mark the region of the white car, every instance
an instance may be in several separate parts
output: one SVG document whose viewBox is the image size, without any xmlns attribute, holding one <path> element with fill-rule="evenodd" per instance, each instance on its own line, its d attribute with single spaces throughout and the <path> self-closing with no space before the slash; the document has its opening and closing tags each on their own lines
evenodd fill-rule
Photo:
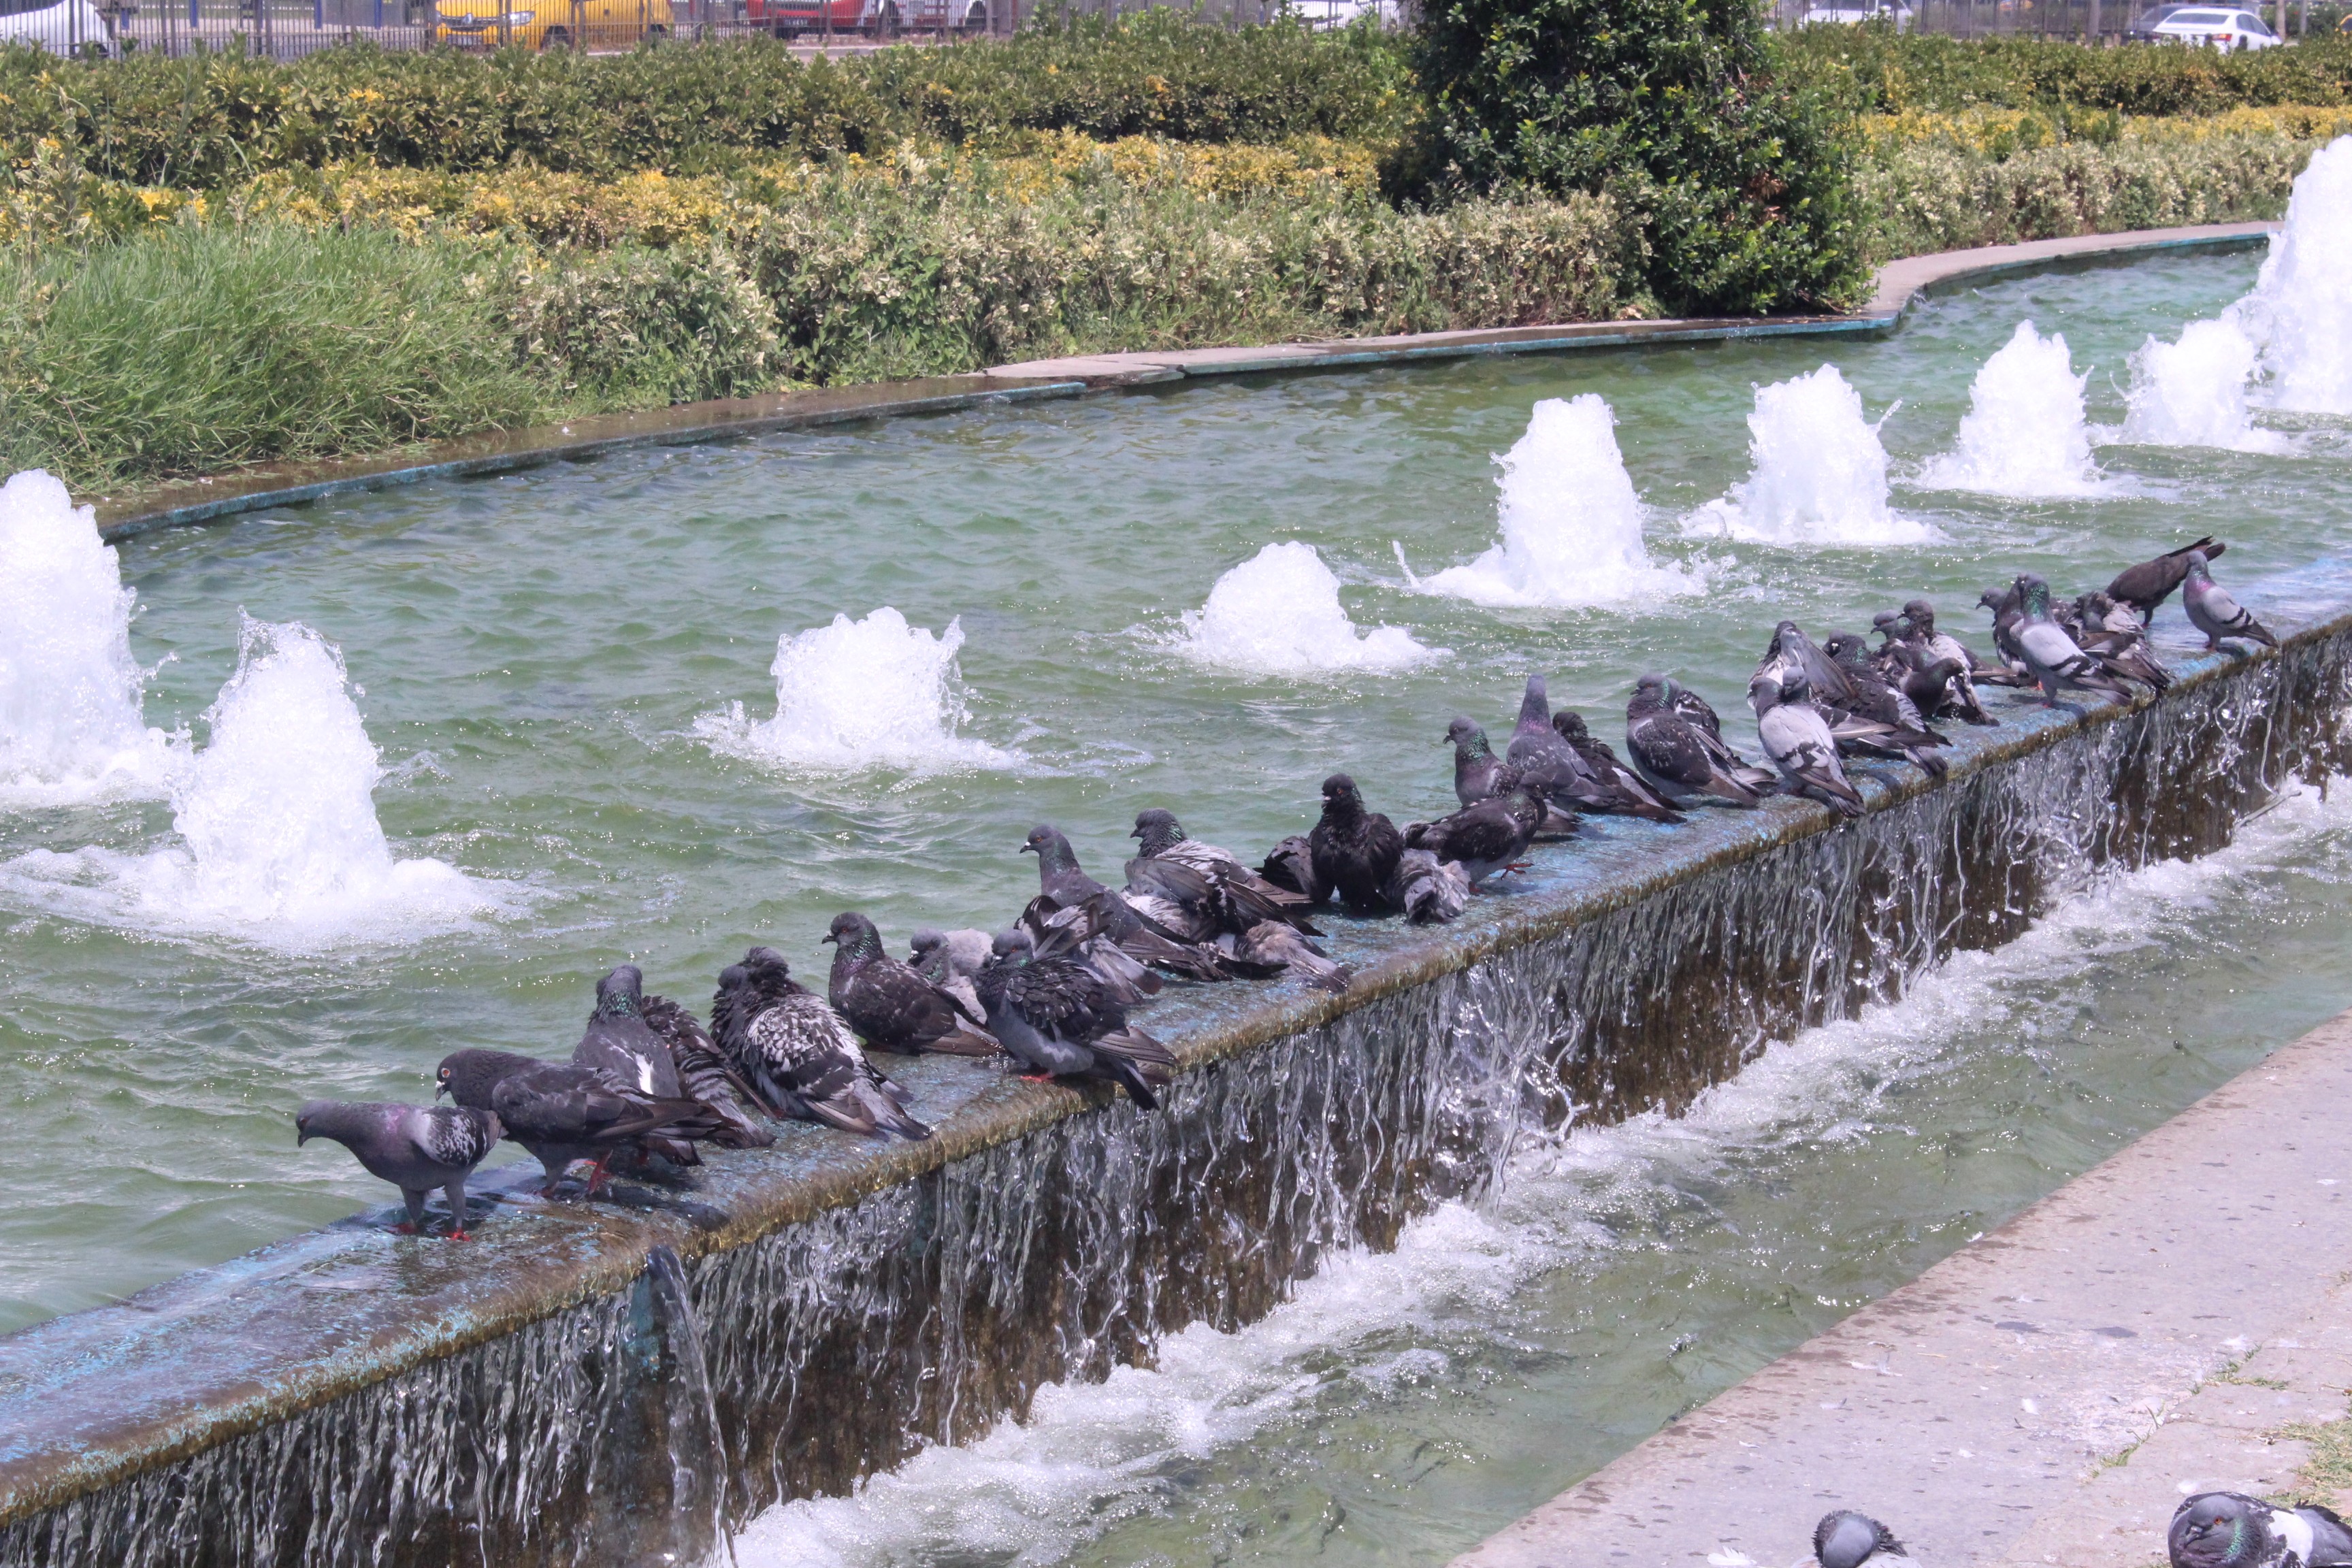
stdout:
<svg viewBox="0 0 2352 1568">
<path fill-rule="evenodd" d="M 53 54 L 67 57 L 96 52 L 110 56 L 117 53 L 112 27 L 90 0 L 0 0 L 0 46 L 30 41 Z"/>
<path fill-rule="evenodd" d="M 2270 48 L 2283 43 L 2252 12 L 2200 8 L 2188 8 L 2174 11 L 2148 31 L 2154 38 L 2177 40 L 2195 46 L 2210 46 L 2226 53 Z"/>
<path fill-rule="evenodd" d="M 1852 25 L 1880 19 L 1890 20 L 1897 32 L 1909 31 L 1915 19 L 1912 8 L 1897 0 L 1833 0 L 1831 4 L 1813 6 L 1801 19 L 1801 25 L 1827 24 Z"/>
</svg>

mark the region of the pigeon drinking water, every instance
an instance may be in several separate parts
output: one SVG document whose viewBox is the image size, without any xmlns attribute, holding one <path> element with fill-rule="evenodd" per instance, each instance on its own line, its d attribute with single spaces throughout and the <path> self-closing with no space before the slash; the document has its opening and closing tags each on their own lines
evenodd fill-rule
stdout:
<svg viewBox="0 0 2352 1568">
<path fill-rule="evenodd" d="M 304 1104 L 297 1113 L 298 1146 L 317 1136 L 342 1143 L 370 1173 L 400 1188 L 409 1218 L 396 1229 L 402 1234 L 422 1234 L 426 1223 L 425 1198 L 436 1187 L 445 1193 L 450 1206 L 449 1240 L 468 1240 L 466 1179 L 499 1142 L 502 1130 L 498 1118 L 488 1111 L 457 1107 L 419 1107 L 395 1103 L 314 1100 Z"/>
<path fill-rule="evenodd" d="M 836 946 L 828 984 L 828 999 L 856 1033 L 876 1048 L 910 1055 L 927 1051 L 959 1056 L 992 1056 L 998 1048 L 994 1039 L 981 1029 L 978 1012 L 967 1018 L 953 994 L 885 952 L 878 931 L 868 918 L 853 911 L 837 914 L 822 942 Z"/>
<path fill-rule="evenodd" d="M 2171 1568 L 2335 1568 L 2352 1563 L 2352 1531 L 2329 1509 L 2309 1505 L 2290 1509 L 2276 1508 L 2255 1498 L 2231 1492 L 2207 1492 L 2188 1497 L 2179 1505 L 2168 1529 L 2167 1544 Z"/>
<path fill-rule="evenodd" d="M 754 946 L 740 963 L 721 972 L 711 1012 L 714 1037 L 738 1072 L 751 1085 L 766 1113 L 780 1119 L 808 1121 L 871 1136 L 891 1134 L 915 1141 L 931 1136 L 929 1128 L 906 1112 L 913 1096 L 877 1070 L 864 1056 L 847 1022 L 826 1001 L 792 979 L 786 960 L 771 947 Z"/>
<path fill-rule="evenodd" d="M 2210 577 L 2207 557 L 2198 550 L 2188 553 L 2183 601 L 2191 623 L 2206 636 L 2208 651 L 2218 650 L 2224 637 L 2257 642 L 2275 649 L 2277 638 Z"/>
</svg>

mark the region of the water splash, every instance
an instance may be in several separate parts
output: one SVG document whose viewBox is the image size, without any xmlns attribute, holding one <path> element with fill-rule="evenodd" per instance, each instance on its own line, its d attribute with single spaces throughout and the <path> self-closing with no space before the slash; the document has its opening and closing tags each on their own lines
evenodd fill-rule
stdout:
<svg viewBox="0 0 2352 1568">
<path fill-rule="evenodd" d="M 941 634 L 910 625 L 897 608 L 885 605 L 857 622 L 837 613 L 831 625 L 782 636 L 772 668 L 777 689 L 777 712 L 766 721 L 751 721 L 741 703 L 696 718 L 692 731 L 716 751 L 797 773 L 844 773 L 886 769 L 922 773 L 1014 767 L 1021 755 L 956 732 L 968 717 L 956 657 L 965 638 L 958 619 Z"/>
<path fill-rule="evenodd" d="M 2231 319 L 2226 318 L 2189 322 L 2175 343 L 2167 343 L 2151 335 L 2131 357 L 2132 382 L 2121 439 L 2127 443 L 2170 447 L 2206 447 L 2256 453 L 2279 453 L 2291 449 L 2292 443 L 2282 434 L 2257 429 L 2250 419 L 2248 390 L 2257 368 L 2257 349 Z"/>
<path fill-rule="evenodd" d="M 115 552 L 101 542 L 91 507 L 74 508 L 65 485 L 44 471 L 17 472 L 0 490 L 0 809 L 45 807 L 111 798 L 163 797 L 173 755 L 163 732 L 145 726 L 141 712 L 144 675 L 129 650 L 129 627 L 136 595 L 121 584 Z"/>
<path fill-rule="evenodd" d="M 1255 675 L 1301 677 L 1344 671 L 1392 672 L 1446 657 L 1449 650 L 1425 647 L 1402 626 L 1382 626 L 1363 633 L 1349 617 L 1339 598 L 1339 582 L 1311 544 L 1297 541 L 1271 543 L 1220 577 L 1202 609 L 1187 614 L 1174 647 L 1199 664 Z"/>
<path fill-rule="evenodd" d="M 2275 235 L 2253 290 L 2231 309 L 2237 323 L 2261 349 L 2262 401 L 2281 410 L 2352 416 L 2352 275 L 2342 259 L 2352 253 L 2352 136 L 2345 136 L 2316 153 L 2294 183 L 2284 227 Z"/>
<path fill-rule="evenodd" d="M 2087 496 L 2114 492 L 2092 459 L 2084 395 L 2088 374 L 2075 374 L 2063 332 L 2042 337 L 2030 320 L 2020 322 L 2011 340 L 1981 366 L 1971 385 L 1971 408 L 1959 426 L 1955 450 L 1930 460 L 1918 478 L 1922 486 L 2024 498 Z"/>
<path fill-rule="evenodd" d="M 1548 399 L 1536 403 L 1527 430 L 1508 452 L 1497 458 L 1500 540 L 1473 562 L 1442 571 L 1414 586 L 1489 607 L 1579 607 L 1614 604 L 1645 605 L 1660 597 L 1691 594 L 1705 588 L 1704 574 L 1653 563 L 1643 542 L 1640 504 L 1613 433 L 1616 417 L 1602 396 L 1587 393 L 1571 400 Z"/>
<path fill-rule="evenodd" d="M 1685 520 L 1686 531 L 1784 546 L 1889 546 L 1932 542 L 1941 536 L 1925 523 L 1895 513 L 1889 505 L 1888 460 L 1874 424 L 1865 420 L 1860 395 L 1832 364 L 1812 373 L 1757 389 L 1748 424 L 1753 465 L 1749 478 Z"/>
<path fill-rule="evenodd" d="M 63 855 L 39 849 L 0 866 L 0 893 L 70 917 L 173 933 L 225 933 L 292 950 L 454 927 L 505 907 L 502 894 L 444 862 L 427 858 L 395 859 L 375 813 L 372 792 L 382 775 L 379 757 L 352 699 L 341 652 L 304 625 L 263 623 L 248 616 L 243 621 L 237 668 L 205 716 L 210 742 L 174 774 L 171 790 L 179 844 L 140 856 L 94 847 Z"/>
</svg>

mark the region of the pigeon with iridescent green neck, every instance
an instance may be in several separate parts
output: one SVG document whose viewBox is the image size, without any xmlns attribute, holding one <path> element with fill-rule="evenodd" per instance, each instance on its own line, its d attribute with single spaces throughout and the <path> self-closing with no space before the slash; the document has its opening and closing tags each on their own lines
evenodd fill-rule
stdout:
<svg viewBox="0 0 2352 1568">
<path fill-rule="evenodd" d="M 2037 574 L 2026 574 L 2017 577 L 2012 589 L 2021 611 L 2011 636 L 2021 657 L 2043 691 L 2047 707 L 2056 707 L 2061 690 L 2080 690 L 2098 693 L 2127 704 L 2132 699 L 2131 690 L 2108 674 L 2098 659 L 2084 651 L 2052 616 L 2049 584 Z"/>
<path fill-rule="evenodd" d="M 2352 1563 L 2352 1531 L 2331 1509 L 2312 1505 L 2281 1509 L 2252 1497 L 2232 1492 L 2207 1492 L 2189 1496 L 2179 1505 L 2168 1529 L 2168 1553 L 2172 1568 L 2340 1568 Z"/>
<path fill-rule="evenodd" d="M 979 1057 L 994 1056 L 998 1043 L 980 1026 L 979 1016 L 966 1016 L 955 995 L 886 953 L 877 930 L 865 915 L 852 911 L 837 914 L 822 942 L 835 945 L 827 998 L 870 1047 L 902 1054 L 935 1053 Z"/>
</svg>

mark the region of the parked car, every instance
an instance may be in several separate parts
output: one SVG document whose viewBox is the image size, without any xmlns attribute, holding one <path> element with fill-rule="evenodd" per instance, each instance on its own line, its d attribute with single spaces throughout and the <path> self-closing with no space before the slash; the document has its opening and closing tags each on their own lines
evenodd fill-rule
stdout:
<svg viewBox="0 0 2352 1568">
<path fill-rule="evenodd" d="M 780 37 L 826 32 L 837 35 L 888 37 L 906 30 L 985 32 L 991 26 L 990 0 L 747 0 L 746 17 L 751 26 L 765 28 Z"/>
<path fill-rule="evenodd" d="M 1399 23 L 1399 0 L 1288 0 L 1287 10 L 1317 29 L 1330 29 L 1347 26 L 1365 16 L 1375 17 L 1382 26 L 1393 26 Z"/>
<path fill-rule="evenodd" d="M 0 0 L 0 45 L 30 42 L 60 58 L 94 53 L 112 56 L 118 53 L 110 15 L 102 13 L 89 0 Z"/>
<path fill-rule="evenodd" d="M 2126 41 L 2151 42 L 2158 40 L 2157 26 L 2175 13 L 2190 7 L 2185 5 L 2170 4 L 2151 6 L 2138 14 L 2125 29 L 2124 37 Z"/>
<path fill-rule="evenodd" d="M 508 10 L 513 0 L 436 0 L 435 37 L 437 42 L 492 49 L 506 42 L 533 49 L 576 47 L 619 48 L 667 37 L 675 26 L 670 0 L 525 0 Z M 505 38 L 500 37 L 500 11 L 505 10 Z"/>
<path fill-rule="evenodd" d="M 1891 21 L 1896 32 L 1909 31 L 1915 18 L 1913 8 L 1898 0 L 1832 0 L 1830 4 L 1816 5 L 1808 10 L 1801 19 L 1801 25 L 1826 24 L 1853 25 L 1878 20 Z"/>
<path fill-rule="evenodd" d="M 2225 53 L 2263 49 L 2278 46 L 2283 41 L 2251 12 L 2190 7 L 2177 10 L 2151 29 L 2156 39 L 2178 41 L 2199 47 L 2210 46 Z"/>
</svg>

